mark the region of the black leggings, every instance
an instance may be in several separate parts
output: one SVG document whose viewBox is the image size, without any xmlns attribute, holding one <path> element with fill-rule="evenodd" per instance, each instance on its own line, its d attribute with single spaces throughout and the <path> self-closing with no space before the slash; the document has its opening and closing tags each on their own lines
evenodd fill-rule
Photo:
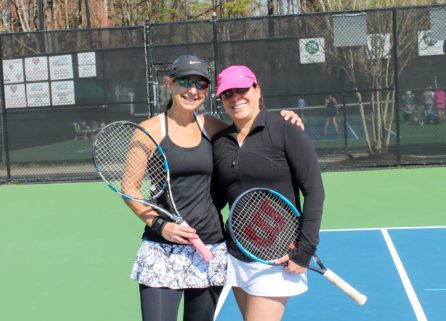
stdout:
<svg viewBox="0 0 446 321">
<path fill-rule="evenodd" d="M 152 288 L 139 284 L 142 318 L 143 321 L 177 321 L 177 317 L 179 305 L 183 292 L 184 294 L 184 316 L 183 321 L 213 321 L 214 314 L 219 296 L 222 290 L 222 286 L 199 289 L 193 289 L 175 290 L 167 288 Z"/>
</svg>

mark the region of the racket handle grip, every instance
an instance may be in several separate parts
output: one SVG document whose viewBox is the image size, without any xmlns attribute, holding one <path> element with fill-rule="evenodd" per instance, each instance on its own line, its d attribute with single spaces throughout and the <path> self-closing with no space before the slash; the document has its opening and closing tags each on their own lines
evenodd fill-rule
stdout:
<svg viewBox="0 0 446 321">
<path fill-rule="evenodd" d="M 327 269 L 325 273 L 323 275 L 325 278 L 331 282 L 341 290 L 347 295 L 353 299 L 356 303 L 360 305 L 364 305 L 367 301 L 367 297 L 354 288 L 330 269 Z"/>
<path fill-rule="evenodd" d="M 202 241 L 198 236 L 197 238 L 193 239 L 189 239 L 189 240 L 196 249 L 197 251 L 207 263 L 208 262 L 213 258 L 213 256 L 211 252 Z M 187 222 L 183 221 L 180 225 L 187 226 L 189 227 L 189 224 Z"/>
</svg>

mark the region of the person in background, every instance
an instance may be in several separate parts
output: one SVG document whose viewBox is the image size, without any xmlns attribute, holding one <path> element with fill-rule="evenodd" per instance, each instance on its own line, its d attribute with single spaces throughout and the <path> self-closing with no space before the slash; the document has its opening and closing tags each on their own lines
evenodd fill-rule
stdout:
<svg viewBox="0 0 446 321">
<path fill-rule="evenodd" d="M 324 124 L 323 135 L 327 135 L 328 133 L 328 128 L 330 120 L 331 120 L 335 129 L 336 135 L 339 135 L 339 131 L 336 117 L 338 112 L 337 107 L 337 102 L 335 98 L 331 94 L 330 96 L 326 98 L 324 103 L 325 107 L 325 119 Z"/>
<path fill-rule="evenodd" d="M 217 95 L 221 98 L 224 110 L 233 122 L 231 126 L 216 135 L 213 141 L 214 156 L 215 194 L 220 197 L 216 202 L 220 208 L 227 202 L 231 205 L 241 193 L 255 187 L 269 188 L 277 191 L 289 199 L 301 212 L 302 231 L 298 240 L 296 249 L 277 261 L 278 264 L 286 264 L 286 266 L 273 266 L 254 262 L 240 251 L 232 239 L 228 238 L 228 265 L 226 285 L 232 286 L 238 306 L 245 321 L 281 321 L 289 297 L 299 295 L 307 290 L 307 268 L 319 242 L 319 233 L 324 197 L 324 190 L 317 155 L 311 142 L 302 129 L 282 121 L 278 115 L 268 112 L 263 105 L 262 89 L 254 73 L 246 66 L 234 65 L 223 70 L 217 77 Z M 304 200 L 302 209 L 299 197 L 301 190 Z"/>
<path fill-rule="evenodd" d="M 403 96 L 404 107 L 403 110 L 404 116 L 404 120 L 408 120 L 412 119 L 415 112 L 416 106 L 416 98 L 412 91 L 408 90 Z"/>
<path fill-rule="evenodd" d="M 435 94 L 431 86 L 425 91 L 423 93 L 423 101 L 425 112 L 432 112 L 432 111 L 434 104 Z"/>
<path fill-rule="evenodd" d="M 229 125 L 208 114 L 196 114 L 197 109 L 204 103 L 211 80 L 208 63 L 198 57 L 190 55 L 182 55 L 174 61 L 169 75 L 165 79 L 165 84 L 171 96 L 165 112 L 139 123 L 143 128 L 147 129 L 162 147 L 169 162 L 172 193 L 176 207 L 190 227 L 175 224 L 161 216 L 152 208 L 126 199 L 127 204 L 145 224 L 141 243 L 131 273 L 131 278 L 138 282 L 139 287 L 142 317 L 143 321 L 176 321 L 180 302 L 184 294 L 184 321 L 213 321 L 216 304 L 226 278 L 227 252 L 222 218 L 211 197 L 211 180 L 213 169 L 213 152 L 210 140 L 215 134 Z M 203 260 L 188 240 L 199 236 L 213 254 L 213 259 L 208 263 Z M 300 124 L 297 115 L 291 112 L 284 112 L 284 117 Z M 166 199 L 161 197 L 159 201 L 161 206 L 168 208 Z"/>
<path fill-rule="evenodd" d="M 299 97 L 298 100 L 298 108 L 297 112 L 300 118 L 304 121 L 304 111 L 306 103 L 305 104 L 305 99 L 303 97 Z"/>
<path fill-rule="evenodd" d="M 446 97 L 446 94 L 444 90 L 440 88 L 436 88 L 438 89 L 435 92 L 435 104 L 438 114 L 439 120 L 441 121 L 445 120 Z"/>
</svg>

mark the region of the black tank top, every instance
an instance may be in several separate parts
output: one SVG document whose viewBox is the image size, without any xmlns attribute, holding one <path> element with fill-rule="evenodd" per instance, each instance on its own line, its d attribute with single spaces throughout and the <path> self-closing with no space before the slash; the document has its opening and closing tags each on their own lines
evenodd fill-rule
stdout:
<svg viewBox="0 0 446 321">
<path fill-rule="evenodd" d="M 172 194 L 176 206 L 179 212 L 189 225 L 196 229 L 198 234 L 204 243 L 208 244 L 222 242 L 224 239 L 222 219 L 212 200 L 210 190 L 211 178 L 213 167 L 213 157 L 212 146 L 208 138 L 202 134 L 200 144 L 194 147 L 188 148 L 181 147 L 173 143 L 168 135 L 167 120 L 166 116 L 166 134 L 160 144 L 166 155 L 169 164 Z M 143 235 L 144 239 L 165 243 L 170 243 L 170 242 L 151 233 L 147 225 Z M 159 202 L 164 208 L 169 209 L 164 195 L 160 197 Z"/>
</svg>

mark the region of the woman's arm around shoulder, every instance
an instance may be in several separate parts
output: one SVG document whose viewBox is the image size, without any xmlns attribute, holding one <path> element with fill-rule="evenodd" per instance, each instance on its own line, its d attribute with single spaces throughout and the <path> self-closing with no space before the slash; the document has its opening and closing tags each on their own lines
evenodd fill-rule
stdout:
<svg viewBox="0 0 446 321">
<path fill-rule="evenodd" d="M 160 119 L 162 114 L 151 117 L 139 123 L 139 125 L 148 131 L 159 144 L 162 139 L 163 135 L 161 128 L 161 124 Z"/>
<path fill-rule="evenodd" d="M 228 123 L 227 123 L 220 119 L 214 116 L 207 114 L 202 114 L 198 116 L 204 125 L 204 126 L 211 140 L 218 132 L 228 127 Z M 292 111 L 286 110 L 281 110 L 280 114 L 283 119 L 288 122 L 304 130 L 304 125 L 302 120 L 299 115 Z"/>
<path fill-rule="evenodd" d="M 228 127 L 228 123 L 227 123 L 220 119 L 212 115 L 208 114 L 200 114 L 198 116 L 201 121 L 206 131 L 209 136 L 209 139 L 211 139 L 219 132 L 224 129 Z"/>
</svg>

